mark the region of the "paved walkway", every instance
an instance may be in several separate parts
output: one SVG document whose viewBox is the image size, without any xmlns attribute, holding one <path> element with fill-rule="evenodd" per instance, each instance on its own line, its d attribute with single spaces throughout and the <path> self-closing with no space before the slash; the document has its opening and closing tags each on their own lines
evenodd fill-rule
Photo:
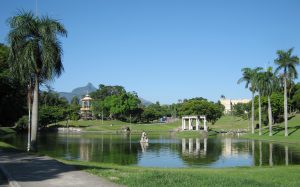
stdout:
<svg viewBox="0 0 300 187">
<path fill-rule="evenodd" d="M 11 186 L 22 187 L 66 187 L 70 186 L 83 187 L 91 187 L 95 186 L 100 187 L 115 187 L 120 186 L 104 179 L 87 173 L 86 172 L 75 169 L 75 167 L 61 163 L 51 158 L 46 156 L 42 156 L 30 155 L 26 153 L 18 152 L 5 152 L 0 150 L 0 168 L 7 178 Z M 7 186 L 9 184 L 4 182 L 6 180 L 2 180 L 3 186 Z M 1 176 L 0 178 L 0 187 L 1 185 Z"/>
<path fill-rule="evenodd" d="M 8 182 L 5 176 L 1 171 L 0 169 L 0 187 L 8 187 L 8 185 L 9 187 Z"/>
</svg>

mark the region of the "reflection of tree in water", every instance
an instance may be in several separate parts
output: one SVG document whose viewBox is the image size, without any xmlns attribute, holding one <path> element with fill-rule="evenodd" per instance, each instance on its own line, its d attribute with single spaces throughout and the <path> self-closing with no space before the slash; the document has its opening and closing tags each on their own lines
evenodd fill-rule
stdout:
<svg viewBox="0 0 300 187">
<path fill-rule="evenodd" d="M 215 139 L 201 138 L 203 139 L 197 138 L 183 138 L 182 141 L 181 156 L 184 161 L 188 164 L 190 165 L 205 164 L 209 164 L 218 160 L 219 156 L 221 155 L 222 149 L 221 139 Z"/>
<path fill-rule="evenodd" d="M 283 165 L 296 164 L 300 164 L 300 160 L 299 147 L 294 147 L 291 145 L 287 145 L 277 144 L 270 142 L 259 141 L 255 141 L 254 145 L 254 163 L 256 166 L 263 165 L 271 165 L 269 166 L 276 165 Z"/>
<path fill-rule="evenodd" d="M 210 138 L 206 139 L 200 138 L 192 138 L 178 139 L 165 135 L 151 135 L 151 141 L 147 149 L 146 154 L 150 152 L 157 155 L 160 163 L 159 157 L 163 151 L 169 152 L 172 154 L 178 155 L 188 166 L 206 164 L 210 164 L 218 160 L 221 156 L 226 159 L 226 156 L 231 157 L 237 155 L 246 155 L 251 159 L 253 154 L 253 164 L 258 165 L 285 165 L 300 164 L 300 150 L 299 146 L 290 144 L 280 144 L 274 143 L 270 146 L 269 142 L 249 140 L 245 140 L 236 138 Z M 51 156 L 59 157 L 67 159 L 73 159 L 120 164 L 125 165 L 136 165 L 142 154 L 142 148 L 139 142 L 139 135 L 135 136 L 125 135 L 82 134 L 74 133 L 65 134 L 53 133 L 40 133 L 38 137 L 39 152 L 47 154 Z M 28 136 L 19 134 L 17 135 L 1 137 L 2 140 L 20 148 L 26 149 L 26 141 Z"/>
</svg>

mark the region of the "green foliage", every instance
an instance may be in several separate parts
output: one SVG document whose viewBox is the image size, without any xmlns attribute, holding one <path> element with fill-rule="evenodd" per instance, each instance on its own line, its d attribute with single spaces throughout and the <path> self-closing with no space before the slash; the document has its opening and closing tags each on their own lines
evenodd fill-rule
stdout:
<svg viewBox="0 0 300 187">
<path fill-rule="evenodd" d="M 243 77 L 238 80 L 238 84 L 243 83 L 241 82 L 245 82 L 245 88 L 249 88 L 251 92 L 256 92 L 258 90 L 257 77 L 258 73 L 263 69 L 261 67 L 257 67 L 253 69 L 249 68 L 244 68 L 242 69 L 243 75 Z"/>
<path fill-rule="evenodd" d="M 235 116 L 242 117 L 242 118 L 247 119 L 248 117 L 247 111 L 249 113 L 251 107 L 251 103 L 238 103 L 234 105 L 233 106 L 232 114 Z"/>
<path fill-rule="evenodd" d="M 142 112 L 142 110 L 140 106 L 141 102 L 135 92 L 128 92 L 121 86 L 106 86 L 102 84 L 99 87 L 99 89 L 91 93 L 91 96 L 94 100 L 92 104 L 93 106 L 93 110 L 94 114 L 97 118 L 101 118 L 103 113 L 105 119 L 109 118 L 110 119 L 116 119 L 126 121 L 131 121 L 136 122 L 140 120 L 140 116 Z"/>
<path fill-rule="evenodd" d="M 58 93 L 51 91 L 45 92 L 47 91 L 42 91 L 40 94 L 39 104 L 42 105 L 54 106 L 58 106 L 66 108 L 68 107 L 68 102 L 64 97 L 60 97 Z"/>
<path fill-rule="evenodd" d="M 292 89 L 291 100 L 292 105 L 295 110 L 300 111 L 300 83 L 298 83 L 294 85 Z"/>
<path fill-rule="evenodd" d="M 68 112 L 66 109 L 62 108 L 59 106 L 52 106 L 44 105 L 40 107 L 39 114 L 39 123 L 40 127 L 44 128 L 45 127 L 49 124 L 55 123 L 62 120 L 66 119 Z"/>
<path fill-rule="evenodd" d="M 75 121 L 80 119 L 79 110 L 80 110 L 79 99 L 77 96 L 74 96 L 71 101 L 71 103 L 68 110 L 68 115 L 70 120 L 74 120 Z"/>
<path fill-rule="evenodd" d="M 205 115 L 208 121 L 215 123 L 223 114 L 223 109 L 224 109 L 219 103 L 215 103 L 207 101 L 206 99 L 200 98 L 195 98 L 186 101 L 182 103 L 181 107 L 179 109 L 179 114 L 180 116 L 187 115 Z"/>
<path fill-rule="evenodd" d="M 270 97 L 272 109 L 272 112 L 274 120 L 275 123 L 279 123 L 282 122 L 283 118 L 284 106 L 284 98 L 282 93 L 280 92 L 274 92 L 276 93 L 272 93 L 271 97 Z M 262 117 L 264 124 L 267 124 L 268 121 L 267 116 L 267 111 L 268 105 L 267 96 L 263 96 L 261 97 L 262 111 Z M 257 120 L 258 116 L 258 96 L 256 96 L 255 99 L 255 117 Z"/>
<path fill-rule="evenodd" d="M 154 104 L 152 104 L 144 108 L 144 112 L 142 114 L 142 121 L 147 123 L 151 121 L 158 120 L 159 118 L 166 117 L 170 117 L 172 114 L 172 106 L 164 105 L 160 105 L 159 101 Z"/>
<path fill-rule="evenodd" d="M 40 127 L 45 127 L 49 124 L 54 123 L 67 119 L 68 115 L 69 116 L 76 118 L 71 115 L 71 110 L 66 99 L 65 98 L 61 98 L 57 93 L 50 91 L 47 92 L 45 91 L 40 94 L 40 100 L 39 119 L 39 123 Z"/>
<path fill-rule="evenodd" d="M 20 83 L 20 81 L 14 77 L 11 73 L 9 69 L 9 65 L 7 60 L 9 52 L 8 47 L 2 44 L 0 44 L 0 117 L 0 125 L 7 126 L 12 126 L 22 115 L 26 114 L 26 87 Z"/>
<path fill-rule="evenodd" d="M 16 129 L 21 130 L 27 129 L 28 125 L 28 117 L 29 116 L 25 115 L 20 118 L 19 119 L 16 123 Z"/>
</svg>

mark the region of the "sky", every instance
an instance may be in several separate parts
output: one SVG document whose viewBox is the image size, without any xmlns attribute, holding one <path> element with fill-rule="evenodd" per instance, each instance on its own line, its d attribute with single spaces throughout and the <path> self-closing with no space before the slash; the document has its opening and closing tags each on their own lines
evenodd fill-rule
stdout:
<svg viewBox="0 0 300 187">
<path fill-rule="evenodd" d="M 8 18 L 15 15 L 21 10 L 30 11 L 36 11 L 39 16 L 48 16 L 58 20 L 64 25 L 68 32 L 67 38 L 60 38 L 64 52 L 63 57 L 64 73 L 50 84 L 57 91 L 70 91 L 76 87 L 83 86 L 90 82 L 98 88 L 99 84 L 124 86 L 127 91 L 136 91 L 140 97 L 153 102 L 158 101 L 164 104 L 170 104 L 176 102 L 180 99 L 187 99 L 195 97 L 203 97 L 216 102 L 223 95 L 228 98 L 250 98 L 252 94 L 241 84 L 237 84 L 238 79 L 242 76 L 241 69 L 245 67 L 262 67 L 273 66 L 277 50 L 281 49 L 286 50 L 294 46 L 294 54 L 300 55 L 300 1 L 296 0 L 194 0 L 52 0 L 37 0 L 37 7 L 36 0 L 1 0 L 0 13 L 0 43 L 7 43 L 7 35 L 10 29 L 7 23 Z"/>
</svg>

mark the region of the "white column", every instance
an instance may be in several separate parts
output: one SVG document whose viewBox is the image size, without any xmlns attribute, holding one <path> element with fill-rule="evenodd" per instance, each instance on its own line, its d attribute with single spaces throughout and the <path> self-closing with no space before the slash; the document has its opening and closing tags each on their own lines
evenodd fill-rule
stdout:
<svg viewBox="0 0 300 187">
<path fill-rule="evenodd" d="M 197 118 L 196 121 L 196 130 L 199 130 L 200 123 L 199 122 L 199 118 Z"/>
<path fill-rule="evenodd" d="M 182 118 L 182 130 L 184 130 L 184 118 Z"/>
<path fill-rule="evenodd" d="M 183 125 L 184 123 L 184 131 L 186 128 L 186 120 L 185 117 L 183 123 L 184 121 Z"/>
<path fill-rule="evenodd" d="M 189 138 L 189 153 L 192 153 L 193 151 L 193 139 L 191 138 Z"/>
<path fill-rule="evenodd" d="M 288 146 L 285 146 L 285 160 L 287 167 L 289 164 L 289 157 L 288 150 Z"/>
<path fill-rule="evenodd" d="M 204 131 L 208 132 L 207 131 L 207 126 L 206 121 L 207 123 L 206 118 L 205 116 L 204 121 Z"/>
<path fill-rule="evenodd" d="M 208 154 L 207 153 L 207 138 L 204 138 L 204 155 Z"/>
<path fill-rule="evenodd" d="M 192 130 L 192 122 L 190 117 L 189 120 L 189 130 Z"/>
<path fill-rule="evenodd" d="M 200 151 L 200 139 L 198 138 L 196 138 L 196 154 L 198 155 Z"/>
<path fill-rule="evenodd" d="M 271 142 L 269 145 L 269 165 L 272 166 L 273 166 L 273 145 Z"/>
<path fill-rule="evenodd" d="M 186 150 L 186 139 L 184 138 L 182 138 L 182 152 L 183 154 Z"/>
</svg>

